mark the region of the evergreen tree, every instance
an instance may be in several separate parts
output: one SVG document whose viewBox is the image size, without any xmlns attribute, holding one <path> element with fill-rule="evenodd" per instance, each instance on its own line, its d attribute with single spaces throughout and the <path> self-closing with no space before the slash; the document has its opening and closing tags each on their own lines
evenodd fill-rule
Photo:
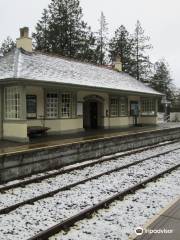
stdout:
<svg viewBox="0 0 180 240">
<path fill-rule="evenodd" d="M 100 27 L 96 35 L 96 63 L 102 65 L 106 63 L 106 56 L 108 40 L 107 35 L 108 35 L 108 31 L 107 22 L 105 17 L 102 11 L 101 14 L 99 21 Z"/>
<path fill-rule="evenodd" d="M 173 92 L 174 92 L 174 101 L 172 103 L 172 111 L 176 112 L 180 112 L 180 89 L 175 88 Z"/>
<path fill-rule="evenodd" d="M 154 65 L 154 73 L 151 79 L 151 87 L 152 87 L 156 90 L 160 92 L 165 94 L 167 99 L 168 100 L 173 101 L 174 98 L 172 78 L 171 79 L 169 67 L 165 60 L 163 59 L 159 61 L 157 61 Z"/>
<path fill-rule="evenodd" d="M 3 42 L 0 48 L 0 52 L 3 56 L 4 55 L 9 52 L 16 47 L 16 45 L 14 41 L 13 41 L 11 37 L 8 36 Z"/>
<path fill-rule="evenodd" d="M 114 37 L 110 40 L 109 47 L 109 56 L 112 62 L 114 62 L 118 54 L 121 58 L 122 64 L 122 71 L 132 74 L 133 56 L 133 40 L 129 33 L 123 25 L 121 25 L 115 32 L 115 33 Z"/>
<path fill-rule="evenodd" d="M 33 34 L 33 36 L 36 41 L 36 49 L 42 50 L 62 55 L 76 58 L 84 60 L 87 59 L 90 61 L 94 58 L 91 55 L 92 51 L 91 44 L 94 44 L 94 38 L 91 32 L 91 30 L 87 25 L 82 19 L 83 16 L 81 7 L 80 6 L 79 0 L 51 0 L 47 10 L 44 11 L 41 19 L 38 23 L 36 27 L 36 33 Z"/>
<path fill-rule="evenodd" d="M 39 20 L 36 26 L 36 33 L 33 33 L 32 35 L 35 40 L 35 46 L 36 50 L 42 50 L 40 51 L 50 52 L 50 48 L 51 50 L 48 40 L 49 32 L 49 28 L 48 23 L 49 25 L 49 19 L 48 10 L 46 9 L 44 9 L 42 15 L 41 20 Z"/>
<path fill-rule="evenodd" d="M 135 78 L 136 76 L 136 79 L 141 81 L 146 82 L 149 77 L 150 72 L 151 68 L 151 63 L 147 54 L 146 51 L 152 48 L 152 45 L 150 44 L 149 43 L 150 38 L 149 37 L 144 35 L 144 31 L 139 21 L 137 21 L 135 29 L 133 42 L 134 52 L 134 63 L 132 67 L 132 73 Z"/>
</svg>

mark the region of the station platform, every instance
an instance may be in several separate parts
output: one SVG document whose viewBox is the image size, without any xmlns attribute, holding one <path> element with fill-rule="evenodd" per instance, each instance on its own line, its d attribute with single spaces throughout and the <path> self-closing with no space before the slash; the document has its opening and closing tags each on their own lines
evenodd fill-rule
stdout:
<svg viewBox="0 0 180 240">
<path fill-rule="evenodd" d="M 135 240 L 180 240 L 180 198 L 179 198 L 174 201 L 167 207 L 160 212 L 155 218 L 151 220 L 151 223 L 146 225 L 144 228 L 150 230 L 150 232 L 145 232 L 140 236 L 133 238 Z"/>
<path fill-rule="evenodd" d="M 31 138 L 29 143 L 20 143 L 9 141 L 4 140 L 0 141 L 0 156 L 7 154 L 23 152 L 47 148 L 55 146 L 61 146 L 68 145 L 74 143 L 78 143 L 91 141 L 99 139 L 112 138 L 112 137 L 123 136 L 131 135 L 139 133 L 146 132 L 158 131 L 158 130 L 174 128 L 180 127 L 180 123 L 162 123 L 164 124 L 159 124 L 155 126 L 130 127 L 128 128 L 105 129 L 91 130 L 85 131 L 80 133 L 76 133 L 57 135 L 38 136 L 33 138 Z"/>
<path fill-rule="evenodd" d="M 63 134 L 60 136 L 47 136 L 32 138 L 29 144 L 23 144 L 6 141 L 0 141 L 0 182 L 1 183 L 32 175 L 38 173 L 58 169 L 64 166 L 94 159 L 100 158 L 104 156 L 111 155 L 120 152 L 148 146 L 171 140 L 180 139 L 180 123 L 176 124 L 166 124 L 154 126 L 132 127 L 122 129 L 94 130 L 71 134 Z"/>
</svg>

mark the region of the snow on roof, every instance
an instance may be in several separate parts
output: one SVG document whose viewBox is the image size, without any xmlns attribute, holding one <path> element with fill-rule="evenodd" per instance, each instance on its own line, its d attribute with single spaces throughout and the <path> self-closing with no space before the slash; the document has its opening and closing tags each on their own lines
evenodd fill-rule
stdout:
<svg viewBox="0 0 180 240">
<path fill-rule="evenodd" d="M 0 58 L 0 80 L 5 79 L 24 79 L 41 81 L 45 81 L 54 83 L 69 84 L 83 86 L 100 88 L 143 93 L 147 94 L 162 95 L 162 94 L 156 91 L 139 81 L 127 74 L 122 72 L 119 72 L 102 67 L 97 66 L 90 64 L 79 62 L 72 60 L 68 60 L 60 57 L 50 56 L 40 53 L 28 53 L 21 49 L 16 49 L 5 56 Z"/>
</svg>

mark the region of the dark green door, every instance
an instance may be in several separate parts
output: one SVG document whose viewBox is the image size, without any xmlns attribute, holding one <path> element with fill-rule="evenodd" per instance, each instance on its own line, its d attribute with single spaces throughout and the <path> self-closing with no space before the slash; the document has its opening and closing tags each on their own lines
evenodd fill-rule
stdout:
<svg viewBox="0 0 180 240">
<path fill-rule="evenodd" d="M 98 126 L 98 111 L 97 102 L 90 102 L 90 119 L 91 127 L 92 129 L 96 129 Z"/>
</svg>

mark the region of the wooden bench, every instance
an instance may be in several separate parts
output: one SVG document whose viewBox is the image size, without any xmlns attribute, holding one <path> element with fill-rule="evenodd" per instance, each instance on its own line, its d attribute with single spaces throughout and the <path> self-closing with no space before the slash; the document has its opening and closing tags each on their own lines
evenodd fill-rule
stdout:
<svg viewBox="0 0 180 240">
<path fill-rule="evenodd" d="M 27 132 L 28 136 L 30 136 L 38 134 L 44 135 L 50 128 L 41 126 L 30 126 L 27 128 Z"/>
</svg>

